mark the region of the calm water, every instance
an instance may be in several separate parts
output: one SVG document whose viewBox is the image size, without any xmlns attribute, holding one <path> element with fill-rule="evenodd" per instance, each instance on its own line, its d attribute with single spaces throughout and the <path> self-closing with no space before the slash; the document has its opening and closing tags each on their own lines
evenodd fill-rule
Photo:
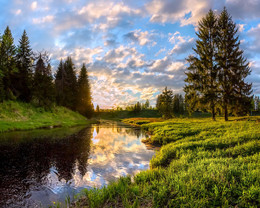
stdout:
<svg viewBox="0 0 260 208">
<path fill-rule="evenodd" d="M 110 181 L 128 174 L 134 174 L 142 170 L 149 168 L 149 161 L 154 154 L 154 150 L 147 148 L 140 140 L 146 136 L 138 129 L 133 128 L 114 122 L 108 122 L 86 128 L 81 127 L 65 129 L 41 130 L 26 132 L 17 132 L 0 134 L 0 151 L 1 155 L 0 160 L 0 207 L 45 207 L 52 204 L 53 201 L 64 201 L 67 196 L 72 196 L 79 192 L 84 188 L 100 187 L 105 185 Z"/>
</svg>

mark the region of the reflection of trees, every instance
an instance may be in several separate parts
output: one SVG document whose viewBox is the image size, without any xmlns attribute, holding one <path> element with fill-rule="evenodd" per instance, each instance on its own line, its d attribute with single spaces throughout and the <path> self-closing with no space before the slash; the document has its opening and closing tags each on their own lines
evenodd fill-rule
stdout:
<svg viewBox="0 0 260 208">
<path fill-rule="evenodd" d="M 46 183 L 47 176 L 51 167 L 55 166 L 58 172 L 59 180 L 64 179 L 68 182 L 72 177 L 76 162 L 78 161 L 78 167 L 82 176 L 86 174 L 87 162 L 89 156 L 90 148 L 91 128 L 86 128 L 73 135 L 60 139 L 50 139 L 46 138 L 42 139 L 38 139 L 28 142 L 17 143 L 12 145 L 6 145 L 0 144 L 0 150 L 1 154 L 0 161 L 1 166 L 0 173 L 0 207 L 8 206 L 7 201 L 8 199 L 10 204 L 17 202 L 22 201 L 28 191 Z"/>
<path fill-rule="evenodd" d="M 118 127 L 117 129 L 117 133 L 121 133 L 122 132 L 122 128 Z"/>
<path fill-rule="evenodd" d="M 100 129 L 99 124 L 98 126 L 97 124 L 96 129 L 97 134 L 98 134 Z"/>
<path fill-rule="evenodd" d="M 140 137 L 140 136 L 142 132 L 139 128 L 127 128 L 126 131 L 126 133 L 132 136 L 135 136 Z"/>
</svg>

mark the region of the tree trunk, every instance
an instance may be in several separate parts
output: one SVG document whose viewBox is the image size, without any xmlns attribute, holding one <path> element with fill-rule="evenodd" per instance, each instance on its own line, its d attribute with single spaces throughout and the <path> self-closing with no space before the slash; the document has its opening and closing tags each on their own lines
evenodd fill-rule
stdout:
<svg viewBox="0 0 260 208">
<path fill-rule="evenodd" d="M 216 114 L 214 105 L 213 104 L 212 111 L 212 120 L 215 121 L 216 121 L 216 117 L 215 119 Z"/>
<path fill-rule="evenodd" d="M 226 103 L 224 108 L 225 112 L 225 121 L 228 121 L 228 111 Z"/>
</svg>

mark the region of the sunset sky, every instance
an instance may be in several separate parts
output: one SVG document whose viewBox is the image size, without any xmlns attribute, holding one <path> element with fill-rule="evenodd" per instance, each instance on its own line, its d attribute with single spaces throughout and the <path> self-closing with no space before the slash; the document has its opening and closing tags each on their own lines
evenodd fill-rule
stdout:
<svg viewBox="0 0 260 208">
<path fill-rule="evenodd" d="M 260 95 L 260 0 L 254 0 L 135 0 L 123 0 L 119 1 L 99 0 L 41 0 L 37 1 L 25 0 L 0 0 L 0 29 L 1 35 L 8 24 L 15 39 L 16 45 L 24 29 L 27 31 L 33 50 L 38 51 L 47 50 L 51 56 L 54 73 L 60 59 L 71 55 L 79 71 L 81 63 L 86 63 L 90 78 L 94 103 L 100 105 L 102 109 L 149 99 L 153 105 L 156 97 L 166 85 L 176 93 L 181 93 L 184 85 L 185 58 L 191 53 L 196 39 L 195 31 L 198 20 L 206 14 L 211 7 L 219 13 L 225 5 L 239 28 L 241 47 L 245 52 L 244 54 L 250 62 L 252 72 L 247 80 L 253 83 L 254 94 Z"/>
</svg>

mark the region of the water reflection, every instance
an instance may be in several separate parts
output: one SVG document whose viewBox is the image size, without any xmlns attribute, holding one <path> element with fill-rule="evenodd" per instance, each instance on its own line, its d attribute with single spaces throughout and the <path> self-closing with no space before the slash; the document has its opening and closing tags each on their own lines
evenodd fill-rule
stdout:
<svg viewBox="0 0 260 208">
<path fill-rule="evenodd" d="M 90 128 L 81 129 L 77 128 L 64 130 L 42 130 L 38 132 L 31 132 L 31 136 L 27 133 L 18 133 L 1 134 L 0 149 L 1 154 L 0 161 L 1 166 L 0 175 L 0 207 L 40 207 L 40 205 L 48 206 L 54 201 L 63 201 L 67 195 L 71 196 L 84 188 L 99 187 L 123 175 L 132 174 L 149 167 L 149 161 L 154 153 L 154 150 L 147 150 L 146 146 L 140 141 L 144 135 L 139 129 L 129 128 L 114 122 L 98 125 L 94 125 Z M 64 134 L 65 131 L 73 134 L 69 136 Z"/>
</svg>

